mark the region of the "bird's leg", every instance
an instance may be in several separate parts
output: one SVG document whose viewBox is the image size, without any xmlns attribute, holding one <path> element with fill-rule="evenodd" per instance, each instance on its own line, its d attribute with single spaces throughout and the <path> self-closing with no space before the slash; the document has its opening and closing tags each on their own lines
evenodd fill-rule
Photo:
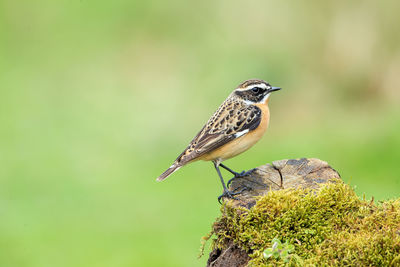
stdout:
<svg viewBox="0 0 400 267">
<path fill-rule="evenodd" d="M 242 178 L 246 176 L 251 174 L 255 169 L 255 168 L 248 171 L 243 171 L 240 173 L 234 171 L 228 167 L 222 164 L 222 163 L 218 164 L 225 169 L 230 172 L 234 175 L 234 177 L 230 179 L 227 183 L 228 188 L 230 184 L 235 178 Z"/>
<path fill-rule="evenodd" d="M 237 200 L 234 196 L 239 194 L 243 192 L 246 188 L 245 188 L 238 192 L 229 191 L 226 186 L 219 168 L 220 163 L 215 161 L 213 161 L 215 168 L 218 174 L 222 184 L 223 188 L 223 192 L 218 198 L 218 202 L 221 203 L 221 199 L 224 197 L 225 197 Z"/>
<path fill-rule="evenodd" d="M 234 171 L 228 167 L 221 163 L 220 164 L 221 168 L 222 167 L 231 173 L 236 177 L 239 177 L 241 174 L 237 172 Z"/>
<path fill-rule="evenodd" d="M 239 173 L 234 171 L 225 165 L 221 163 L 219 165 L 225 169 L 233 174 L 234 174 L 235 178 L 241 178 L 247 175 L 249 175 L 256 169 L 252 169 L 248 171 L 243 171 Z"/>
</svg>

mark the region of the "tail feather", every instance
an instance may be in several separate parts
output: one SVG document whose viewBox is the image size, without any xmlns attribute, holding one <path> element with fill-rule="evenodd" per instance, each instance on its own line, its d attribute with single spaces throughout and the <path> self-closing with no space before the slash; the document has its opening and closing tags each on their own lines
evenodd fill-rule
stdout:
<svg viewBox="0 0 400 267">
<path fill-rule="evenodd" d="M 157 181 L 161 181 L 165 179 L 180 168 L 182 166 L 180 165 L 179 165 L 175 163 L 170 167 L 157 178 Z"/>
</svg>

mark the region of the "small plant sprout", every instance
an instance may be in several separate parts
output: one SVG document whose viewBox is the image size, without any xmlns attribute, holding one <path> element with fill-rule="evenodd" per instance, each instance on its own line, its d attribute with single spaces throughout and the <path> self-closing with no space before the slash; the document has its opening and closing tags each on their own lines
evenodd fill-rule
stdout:
<svg viewBox="0 0 400 267">
<path fill-rule="evenodd" d="M 265 259 L 268 259 L 272 257 L 278 260 L 281 259 L 285 262 L 289 262 L 292 256 L 293 255 L 289 255 L 294 251 L 294 245 L 290 244 L 286 240 L 283 244 L 278 238 L 274 238 L 271 242 L 272 246 L 271 247 L 264 250 L 263 255 Z"/>
</svg>

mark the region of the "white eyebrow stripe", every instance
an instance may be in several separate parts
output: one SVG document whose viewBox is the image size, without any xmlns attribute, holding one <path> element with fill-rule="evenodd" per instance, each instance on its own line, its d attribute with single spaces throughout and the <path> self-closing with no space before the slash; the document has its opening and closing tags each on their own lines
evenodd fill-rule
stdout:
<svg viewBox="0 0 400 267">
<path fill-rule="evenodd" d="M 262 83 L 258 83 L 260 84 L 256 84 L 250 85 L 246 87 L 242 90 L 247 90 L 255 87 L 259 87 L 264 89 L 268 89 L 267 88 L 266 84 Z"/>
<path fill-rule="evenodd" d="M 270 88 L 270 86 L 265 85 L 267 84 L 261 83 L 257 83 L 259 84 L 253 84 L 248 86 L 244 88 L 238 88 L 235 90 L 243 91 L 248 90 L 255 87 L 259 87 L 265 89 Z"/>
<path fill-rule="evenodd" d="M 237 138 L 244 135 L 245 134 L 249 132 L 249 129 L 247 129 L 236 133 L 235 136 L 235 138 Z"/>
</svg>

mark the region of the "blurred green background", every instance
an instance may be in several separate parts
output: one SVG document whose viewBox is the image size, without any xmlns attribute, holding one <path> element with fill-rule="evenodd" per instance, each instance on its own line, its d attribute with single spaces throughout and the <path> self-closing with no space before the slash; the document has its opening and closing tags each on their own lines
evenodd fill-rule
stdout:
<svg viewBox="0 0 400 267">
<path fill-rule="evenodd" d="M 249 169 L 278 159 L 306 157 L 317 157 L 328 162 L 362 195 L 381 200 L 400 196 L 400 68 L 399 1 L 261 1 L 182 1 L 130 1 L 126 0 L 108 1 L 23 1 L 1 0 L 0 8 L 0 266 L 204 266 L 208 257 L 197 259 L 201 237 L 208 232 L 214 219 L 220 213 L 216 197 L 223 191 L 212 163 L 199 162 L 181 169 L 163 183 L 156 183 L 154 179 L 168 167 L 229 93 L 243 80 L 260 77 L 283 89 L 270 100 L 271 124 L 266 135 L 253 149 L 225 163 L 236 170 Z"/>
</svg>

